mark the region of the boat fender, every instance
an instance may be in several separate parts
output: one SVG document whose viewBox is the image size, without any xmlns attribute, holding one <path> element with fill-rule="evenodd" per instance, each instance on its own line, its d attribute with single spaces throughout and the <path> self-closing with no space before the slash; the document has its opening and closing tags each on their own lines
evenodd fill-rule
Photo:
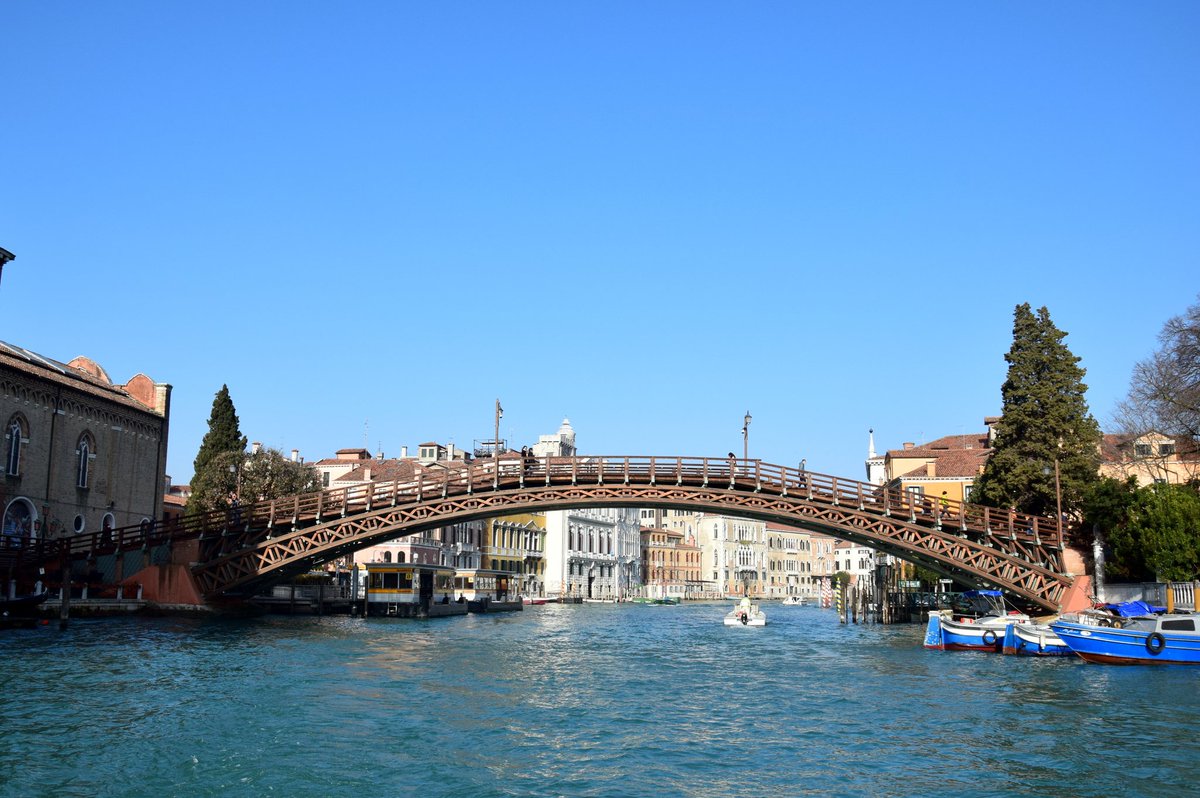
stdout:
<svg viewBox="0 0 1200 798">
<path fill-rule="evenodd" d="M 994 645 L 997 639 L 997 633 L 989 628 L 982 633 L 982 640 L 985 645 Z"/>
<path fill-rule="evenodd" d="M 1157 654 L 1164 650 L 1165 646 L 1165 638 L 1160 632 L 1152 632 L 1147 638 L 1145 644 L 1147 651 L 1153 654 Z"/>
<path fill-rule="evenodd" d="M 1038 650 L 1044 652 L 1046 648 L 1045 640 L 1039 637 Z"/>
<path fill-rule="evenodd" d="M 1119 629 L 1123 628 L 1123 622 L 1119 620 L 1114 620 L 1111 625 L 1114 628 Z"/>
</svg>

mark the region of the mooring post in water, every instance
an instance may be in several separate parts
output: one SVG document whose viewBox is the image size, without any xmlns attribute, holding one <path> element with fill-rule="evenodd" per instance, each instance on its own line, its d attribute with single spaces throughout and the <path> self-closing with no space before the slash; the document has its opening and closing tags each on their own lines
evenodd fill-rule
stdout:
<svg viewBox="0 0 1200 798">
<path fill-rule="evenodd" d="M 59 630 L 65 630 L 68 625 L 71 588 L 71 583 L 64 578 L 61 590 L 61 598 L 59 620 Z"/>
</svg>

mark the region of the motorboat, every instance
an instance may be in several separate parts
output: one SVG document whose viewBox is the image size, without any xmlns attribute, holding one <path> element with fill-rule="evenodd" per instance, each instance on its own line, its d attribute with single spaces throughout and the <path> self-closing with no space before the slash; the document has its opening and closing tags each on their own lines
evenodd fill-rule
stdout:
<svg viewBox="0 0 1200 798">
<path fill-rule="evenodd" d="M 780 604 L 783 606 L 803 606 L 807 603 L 804 598 L 800 596 L 789 596 L 781 600 Z"/>
<path fill-rule="evenodd" d="M 1073 652 L 1051 628 L 1048 624 L 1034 623 L 1010 623 L 1004 637 L 1002 648 L 1004 654 L 1009 655 L 1040 656 L 1072 656 Z"/>
<path fill-rule="evenodd" d="M 766 615 L 757 604 L 753 604 L 747 597 L 743 597 L 737 606 L 724 617 L 724 626 L 744 626 L 761 627 L 766 625 L 767 619 Z"/>
<path fill-rule="evenodd" d="M 523 604 L 529 606 L 540 606 L 548 603 L 548 599 L 541 597 L 537 597 L 523 596 L 522 599 Z"/>
<path fill-rule="evenodd" d="M 1177 664 L 1200 665 L 1200 612 L 1184 612 L 1169 614 L 1137 616 L 1113 620 L 1108 626 L 1062 620 L 1052 623 L 1051 627 L 1067 647 L 1086 661 L 1107 664 Z"/>
<path fill-rule="evenodd" d="M 998 590 L 972 590 L 964 592 L 961 596 L 963 607 L 957 610 L 929 611 L 924 647 L 929 649 L 942 650 L 1000 652 L 1009 627 L 1013 624 L 1028 624 L 1031 620 L 1027 614 L 1005 610 L 1002 592 Z"/>
</svg>

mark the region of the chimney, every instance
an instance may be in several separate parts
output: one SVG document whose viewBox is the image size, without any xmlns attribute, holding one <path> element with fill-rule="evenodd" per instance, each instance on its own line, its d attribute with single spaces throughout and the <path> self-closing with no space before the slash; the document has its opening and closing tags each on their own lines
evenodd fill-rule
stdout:
<svg viewBox="0 0 1200 798">
<path fill-rule="evenodd" d="M 915 442 L 903 442 L 903 450 L 912 450 L 915 446 Z"/>
<path fill-rule="evenodd" d="M 368 482 L 372 481 L 372 473 L 370 467 L 364 468 L 364 480 Z"/>
<path fill-rule="evenodd" d="M 262 443 L 255 441 L 257 442 L 252 442 L 251 447 L 251 454 L 253 455 L 258 454 L 261 449 Z"/>
<path fill-rule="evenodd" d="M 291 458 L 292 462 L 299 462 L 299 450 L 295 448 L 291 450 Z"/>
<path fill-rule="evenodd" d="M 401 451 L 401 456 L 400 454 L 401 459 L 408 459 L 408 446 L 402 446 Z"/>
<path fill-rule="evenodd" d="M 927 463 L 926 470 L 927 476 L 933 478 L 937 478 L 937 464 L 936 460 L 932 460 Z"/>
</svg>

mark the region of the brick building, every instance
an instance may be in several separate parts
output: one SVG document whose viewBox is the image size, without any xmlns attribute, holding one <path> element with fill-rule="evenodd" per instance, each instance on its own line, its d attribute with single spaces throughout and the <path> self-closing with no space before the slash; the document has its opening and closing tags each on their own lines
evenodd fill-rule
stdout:
<svg viewBox="0 0 1200 798">
<path fill-rule="evenodd" d="M 17 546 L 38 538 L 50 539 L 131 525 L 160 518 L 163 507 L 163 476 L 166 464 L 171 385 L 157 383 L 140 373 L 123 385 L 114 384 L 102 367 L 84 356 L 64 364 L 8 343 L 0 342 L 0 421 L 3 425 L 3 481 L 0 485 L 0 507 L 3 511 L 0 543 Z"/>
</svg>

